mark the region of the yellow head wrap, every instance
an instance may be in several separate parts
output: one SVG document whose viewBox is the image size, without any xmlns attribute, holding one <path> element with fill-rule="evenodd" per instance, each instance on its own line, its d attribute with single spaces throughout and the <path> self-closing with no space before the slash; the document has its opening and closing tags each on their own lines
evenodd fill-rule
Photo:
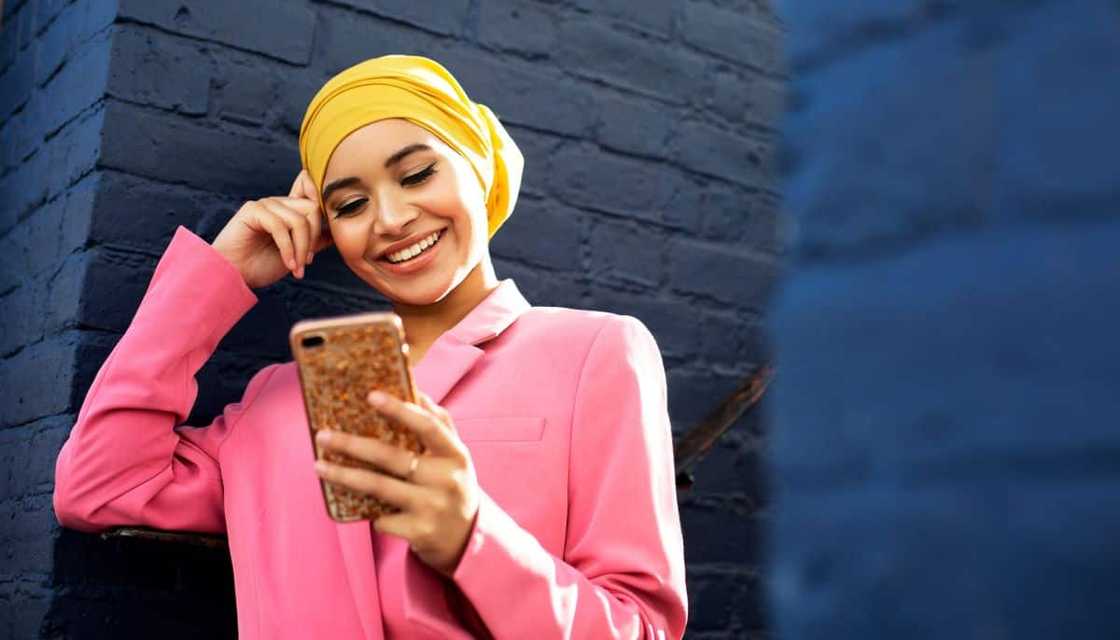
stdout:
<svg viewBox="0 0 1120 640">
<path fill-rule="evenodd" d="M 365 125 L 387 118 L 403 118 L 427 129 L 469 161 L 485 192 L 490 238 L 512 212 L 519 190 L 523 167 L 522 154 L 492 111 L 485 106 L 471 101 L 454 77 L 440 64 L 423 56 L 388 55 L 366 60 L 344 70 L 326 82 L 310 102 L 301 125 L 299 144 L 302 163 L 320 193 L 330 155 L 346 136 Z"/>
</svg>

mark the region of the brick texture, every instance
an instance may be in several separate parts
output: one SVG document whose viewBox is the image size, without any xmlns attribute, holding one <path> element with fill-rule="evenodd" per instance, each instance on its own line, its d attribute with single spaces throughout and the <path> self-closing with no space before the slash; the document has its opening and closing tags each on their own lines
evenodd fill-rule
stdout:
<svg viewBox="0 0 1120 640">
<path fill-rule="evenodd" d="M 1116 70 L 1120 55 L 1120 5 L 1102 0 L 960 3 L 864 0 L 853 2 L 784 2 L 791 64 L 791 96 L 781 156 L 783 196 L 794 227 L 792 264 L 767 317 L 780 366 L 771 401 L 773 432 L 768 451 L 775 494 L 770 519 L 766 579 L 775 633 L 791 640 L 850 638 L 970 639 L 1005 638 L 1114 638 L 1120 636 L 1115 610 L 1120 591 L 1112 574 L 1120 525 L 1118 497 L 1120 350 L 1114 334 L 1120 323 L 1120 171 L 1112 157 L 1120 139 L 1113 106 L 1120 102 Z"/>
<path fill-rule="evenodd" d="M 297 133 L 307 102 L 329 76 L 363 59 L 389 52 L 432 56 L 450 68 L 474 99 L 495 109 L 527 157 L 519 209 L 490 245 L 499 277 L 514 277 L 532 303 L 602 309 L 634 315 L 651 327 L 666 358 L 674 430 L 678 435 L 702 417 L 766 356 L 761 316 L 782 256 L 774 148 L 787 73 L 779 44 L 784 27 L 766 1 L 726 0 L 585 1 L 507 0 L 387 1 L 7 0 L 0 35 L 0 307 L 0 385 L 6 395 L 0 411 L 0 549 L 0 637 L 232 637 L 235 628 L 230 569 L 224 554 L 176 544 L 107 540 L 57 528 L 50 505 L 53 464 L 93 376 L 130 321 L 160 254 L 180 223 L 211 240 L 245 200 L 284 193 L 298 168 Z M 761 596 L 759 540 L 768 509 L 758 458 L 766 430 L 757 416 L 740 422 L 698 470 L 695 489 L 681 495 L 691 606 L 689 638 L 768 638 Z M 251 375 L 264 364 L 289 359 L 285 331 L 296 319 L 384 307 L 380 298 L 329 252 L 315 261 L 303 282 L 285 281 L 258 292 L 262 301 L 234 329 L 199 374 L 200 396 L 188 422 L 206 423 L 238 396 Z"/>
</svg>

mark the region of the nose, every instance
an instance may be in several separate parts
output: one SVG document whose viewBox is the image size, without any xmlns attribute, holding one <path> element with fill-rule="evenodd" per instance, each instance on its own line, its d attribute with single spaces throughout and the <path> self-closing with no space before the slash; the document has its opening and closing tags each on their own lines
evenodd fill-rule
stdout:
<svg viewBox="0 0 1120 640">
<path fill-rule="evenodd" d="M 418 209 L 410 205 L 399 194 L 380 192 L 378 196 L 377 211 L 374 221 L 374 232 L 378 235 L 393 237 L 406 235 L 405 227 L 420 214 Z"/>
</svg>

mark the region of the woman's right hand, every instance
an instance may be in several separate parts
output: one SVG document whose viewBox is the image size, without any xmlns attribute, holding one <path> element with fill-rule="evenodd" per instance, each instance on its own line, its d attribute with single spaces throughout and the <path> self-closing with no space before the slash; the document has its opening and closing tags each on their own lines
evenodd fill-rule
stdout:
<svg viewBox="0 0 1120 640">
<path fill-rule="evenodd" d="M 275 196 L 246 202 L 234 215 L 213 241 L 212 246 L 236 267 L 250 288 L 264 287 L 278 281 L 289 271 L 299 278 L 304 276 L 304 267 L 312 261 L 314 254 L 332 244 L 329 227 L 325 227 L 312 180 L 305 170 L 300 170 L 287 197 Z"/>
</svg>

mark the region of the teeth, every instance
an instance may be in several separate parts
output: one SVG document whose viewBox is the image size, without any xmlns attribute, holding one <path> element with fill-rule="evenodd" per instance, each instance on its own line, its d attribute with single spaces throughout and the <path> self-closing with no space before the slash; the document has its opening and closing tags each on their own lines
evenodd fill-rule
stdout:
<svg viewBox="0 0 1120 640">
<path fill-rule="evenodd" d="M 433 244 L 438 238 L 440 232 L 437 231 L 413 245 L 397 252 L 388 255 L 387 259 L 391 262 L 395 263 L 411 259 Z"/>
</svg>

